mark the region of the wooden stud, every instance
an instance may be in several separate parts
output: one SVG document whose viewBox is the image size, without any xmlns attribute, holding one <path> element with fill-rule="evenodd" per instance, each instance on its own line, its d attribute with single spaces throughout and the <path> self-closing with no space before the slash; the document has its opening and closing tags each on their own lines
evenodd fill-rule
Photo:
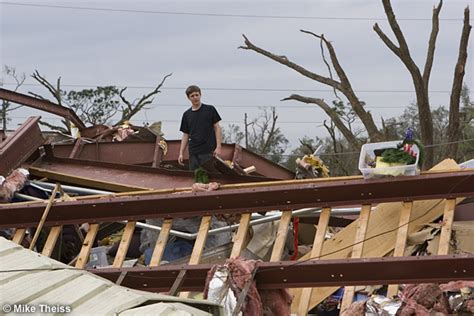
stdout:
<svg viewBox="0 0 474 316">
<path fill-rule="evenodd" d="M 400 217 L 399 226 L 397 233 L 396 242 L 393 256 L 396 257 L 404 256 L 408 234 L 408 230 L 413 206 L 413 202 L 404 202 L 403 205 Z M 398 284 L 391 284 L 388 286 L 387 297 L 390 298 L 398 294 Z"/>
<path fill-rule="evenodd" d="M 358 222 L 355 240 L 352 252 L 351 258 L 361 258 L 362 256 L 364 245 L 364 241 L 368 225 L 371 209 L 371 204 L 362 205 L 362 206 Z M 355 291 L 355 286 L 346 286 L 345 289 L 340 310 L 342 314 L 352 303 L 354 297 Z"/>
<path fill-rule="evenodd" d="M 119 268 L 123 266 L 122 265 L 126 257 L 134 232 L 136 225 L 136 221 L 129 221 L 126 225 L 119 245 L 113 264 L 114 269 L 115 268 Z"/>
<path fill-rule="evenodd" d="M 163 154 L 164 154 L 163 150 L 160 145 L 161 137 L 158 135 L 155 140 L 155 145 L 153 157 L 152 166 L 153 167 L 155 168 L 159 166 L 162 160 Z"/>
<path fill-rule="evenodd" d="M 86 236 L 84 240 L 84 242 L 76 261 L 75 267 L 79 269 L 83 269 L 84 268 L 88 261 L 91 249 L 93 246 L 97 233 L 99 229 L 99 224 L 89 224 L 89 229 Z"/>
<path fill-rule="evenodd" d="M 42 251 L 42 254 L 48 257 L 50 257 L 62 230 L 62 226 L 55 226 L 51 228 L 47 239 Z"/>
<path fill-rule="evenodd" d="M 17 244 L 21 244 L 26 233 L 26 228 L 17 228 L 15 231 L 14 235 L 12 239 L 13 242 Z"/>
<path fill-rule="evenodd" d="M 149 266 L 158 266 L 160 263 L 167 243 L 172 225 L 172 219 L 165 219 L 163 222 L 160 233 L 157 240 Z"/>
<path fill-rule="evenodd" d="M 246 241 L 249 228 L 249 225 L 251 217 L 251 213 L 245 213 L 247 214 L 242 214 L 240 220 L 239 227 L 236 234 L 235 239 L 231 253 L 230 258 L 236 258 L 240 256 L 241 252 L 245 246 Z"/>
<path fill-rule="evenodd" d="M 60 190 L 60 186 L 59 183 L 56 183 L 55 187 L 49 199 L 46 207 L 41 218 L 39 223 L 32 240 L 29 247 L 29 250 L 32 250 L 34 247 L 41 231 L 51 208 L 55 199 L 56 193 Z"/>
<path fill-rule="evenodd" d="M 75 143 L 73 149 L 70 154 L 69 157 L 70 158 L 76 158 L 78 157 L 81 151 L 83 146 L 81 138 L 78 138 Z"/>
<path fill-rule="evenodd" d="M 331 208 L 323 208 L 320 215 L 316 232 L 311 253 L 311 258 L 318 259 L 322 252 L 323 245 L 329 222 L 330 216 Z M 309 307 L 310 299 L 312 294 L 313 288 L 304 288 L 302 291 L 301 297 L 299 302 L 297 315 L 302 316 L 307 315 Z"/>
<path fill-rule="evenodd" d="M 189 263 L 189 265 L 194 265 L 199 264 L 200 259 L 207 239 L 209 229 L 211 222 L 211 216 L 207 215 L 208 216 L 203 216 L 195 243 L 193 249 Z M 191 292 L 181 292 L 179 296 L 181 298 L 188 298 L 190 293 Z"/>
<path fill-rule="evenodd" d="M 376 206 L 377 211 L 372 213 L 367 233 L 367 236 L 371 238 L 365 242 L 364 257 L 382 257 L 393 251 L 395 244 L 401 209 L 401 203 L 382 203 Z M 332 238 L 324 242 L 323 253 L 325 259 L 344 259 L 349 258 L 352 250 L 352 246 L 357 225 L 356 221 L 344 228 Z M 409 234 L 417 231 L 419 226 L 433 221 L 441 216 L 444 210 L 443 199 L 436 199 L 434 200 L 424 200 L 414 202 L 411 222 L 409 226 Z M 333 293 L 340 288 L 337 286 L 314 288 L 310 303 L 310 309 L 316 306 Z M 429 174 L 452 171 L 459 172 L 460 168 L 454 160 L 450 159 L 446 159 L 427 172 L 422 172 L 422 174 Z M 296 313 L 301 293 L 301 289 L 290 289 L 290 294 L 294 296 L 292 307 L 292 313 Z M 298 260 L 303 261 L 311 257 L 310 252 Z M 457 198 L 458 203 L 464 199 Z M 387 235 L 386 231 L 393 231 Z"/>
<path fill-rule="evenodd" d="M 443 225 L 442 225 L 440 237 L 438 249 L 438 255 L 446 255 L 449 253 L 449 249 L 452 230 L 452 226 L 454 217 L 454 212 L 456 204 L 456 199 L 447 199 L 445 203 L 444 215 L 443 218 Z"/>
<path fill-rule="evenodd" d="M 180 289 L 185 279 L 185 278 L 187 271 L 188 270 L 182 269 L 179 273 L 172 286 L 169 292 L 169 295 L 172 296 L 176 296 Z M 184 293 L 188 293 L 188 294 L 190 293 L 186 292 Z"/>
<path fill-rule="evenodd" d="M 288 232 L 288 227 L 291 220 L 292 214 L 292 210 L 288 211 L 283 211 L 281 216 L 275 241 L 270 260 L 272 262 L 280 261 L 285 245 Z"/>
</svg>

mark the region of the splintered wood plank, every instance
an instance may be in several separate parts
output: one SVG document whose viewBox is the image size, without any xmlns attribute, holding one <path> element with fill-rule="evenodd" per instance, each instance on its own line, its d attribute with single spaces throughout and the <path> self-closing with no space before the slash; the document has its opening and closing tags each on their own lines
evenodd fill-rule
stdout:
<svg viewBox="0 0 474 316">
<path fill-rule="evenodd" d="M 83 245 L 81 249 L 76 262 L 75 267 L 79 269 L 83 269 L 87 263 L 89 258 L 90 252 L 93 246 L 97 233 L 99 229 L 99 224 L 89 224 L 89 229 L 83 243 Z"/>
<path fill-rule="evenodd" d="M 162 151 L 160 144 L 161 137 L 156 135 L 154 152 L 153 156 L 152 167 L 153 167 L 155 168 L 159 166 L 162 160 L 163 153 L 163 149 Z"/>
<path fill-rule="evenodd" d="M 203 216 L 198 233 L 189 262 L 189 265 L 194 265 L 199 264 L 200 259 L 207 239 L 209 229 L 211 222 L 211 216 Z M 191 292 L 181 292 L 179 296 L 181 298 L 188 298 L 190 293 Z"/>
<path fill-rule="evenodd" d="M 42 254 L 48 257 L 50 257 L 53 250 L 55 246 L 62 229 L 62 226 L 55 226 L 51 228 L 47 239 L 42 251 Z"/>
<path fill-rule="evenodd" d="M 359 218 L 357 230 L 353 248 L 351 258 L 361 258 L 364 246 L 364 242 L 366 235 L 369 220 L 371 209 L 371 205 L 369 204 L 362 205 L 362 206 Z M 355 286 L 346 286 L 345 289 L 344 294 L 341 305 L 341 313 L 343 313 L 352 303 L 355 291 Z"/>
<path fill-rule="evenodd" d="M 394 257 L 404 256 L 408 234 L 408 230 L 413 206 L 413 202 L 404 202 L 403 205 L 400 217 L 399 225 L 394 252 Z M 390 298 L 398 294 L 398 284 L 391 284 L 388 286 L 387 297 Z"/>
<path fill-rule="evenodd" d="M 270 260 L 270 262 L 280 261 L 284 248 L 288 232 L 288 227 L 291 220 L 292 214 L 292 210 L 288 211 L 283 211 L 281 216 L 275 241 Z"/>
<path fill-rule="evenodd" d="M 331 208 L 323 208 L 320 215 L 316 232 L 311 253 L 311 258 L 318 259 L 322 252 L 323 245 L 329 222 L 330 216 Z M 297 315 L 302 316 L 307 315 L 309 307 L 310 299 L 312 294 L 313 288 L 303 288 L 298 309 Z"/>
<path fill-rule="evenodd" d="M 240 256 L 241 252 L 245 246 L 246 241 L 249 228 L 249 225 L 251 217 L 251 213 L 246 213 L 248 214 L 242 214 L 241 217 L 237 233 L 236 234 L 235 239 L 231 253 L 230 258 L 235 258 L 239 256 Z"/>
<path fill-rule="evenodd" d="M 136 225 L 136 221 L 129 221 L 126 225 L 119 245 L 113 264 L 114 269 L 115 268 L 119 268 L 123 266 L 122 265 L 126 257 L 134 232 Z"/>
<path fill-rule="evenodd" d="M 26 233 L 26 228 L 17 228 L 15 231 L 14 235 L 12 239 L 13 242 L 17 244 L 21 244 Z"/>
<path fill-rule="evenodd" d="M 61 188 L 59 184 L 60 183 L 56 183 L 54 190 L 53 190 L 49 199 L 46 207 L 43 213 L 32 240 L 30 244 L 29 248 L 31 251 L 34 247 L 42 229 L 50 210 L 53 204 L 55 197 L 57 193 Z"/>
<path fill-rule="evenodd" d="M 160 263 L 167 243 L 172 225 L 172 219 L 165 219 L 163 222 L 160 233 L 157 240 L 149 266 L 158 266 Z"/>
<path fill-rule="evenodd" d="M 446 255 L 449 253 L 449 249 L 452 230 L 452 226 L 454 217 L 454 212 L 456 204 L 456 199 L 447 199 L 446 202 L 444 212 L 442 229 L 441 230 L 440 239 L 438 249 L 438 255 Z"/>
</svg>

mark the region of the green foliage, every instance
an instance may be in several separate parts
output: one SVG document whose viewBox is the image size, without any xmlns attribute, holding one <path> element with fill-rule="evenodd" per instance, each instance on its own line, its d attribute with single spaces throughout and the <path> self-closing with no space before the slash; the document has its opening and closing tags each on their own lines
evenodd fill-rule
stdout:
<svg viewBox="0 0 474 316">
<path fill-rule="evenodd" d="M 410 154 L 404 151 L 399 148 L 387 148 L 382 154 L 382 161 L 388 163 L 398 163 L 406 165 L 409 165 L 415 163 L 416 159 L 417 158 L 410 155 Z"/>
<path fill-rule="evenodd" d="M 209 183 L 209 178 L 207 173 L 204 169 L 200 167 L 194 171 L 194 183 L 201 183 L 205 184 Z"/>
<path fill-rule="evenodd" d="M 84 123 L 93 125 L 102 124 L 107 124 L 112 117 L 117 113 L 120 108 L 119 95 L 119 90 L 113 86 L 108 86 L 104 87 L 98 87 L 94 89 L 86 89 L 78 91 L 73 90 L 66 93 L 64 101 L 67 106 L 74 110 Z"/>
</svg>

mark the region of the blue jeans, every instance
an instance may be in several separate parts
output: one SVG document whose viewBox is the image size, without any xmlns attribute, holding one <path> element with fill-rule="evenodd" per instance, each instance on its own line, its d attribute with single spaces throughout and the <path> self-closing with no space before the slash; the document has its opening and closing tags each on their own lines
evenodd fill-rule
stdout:
<svg viewBox="0 0 474 316">
<path fill-rule="evenodd" d="M 189 153 L 189 170 L 192 171 L 196 170 L 208 161 L 212 159 L 213 155 L 213 153 L 203 154 L 195 154 Z"/>
<path fill-rule="evenodd" d="M 179 238 L 177 238 L 169 241 L 166 246 L 163 255 L 162 260 L 170 262 L 187 256 L 191 254 L 194 246 L 194 241 L 187 240 Z M 145 255 L 145 265 L 149 265 L 154 249 L 155 248 L 151 247 L 146 249 L 144 253 Z"/>
</svg>

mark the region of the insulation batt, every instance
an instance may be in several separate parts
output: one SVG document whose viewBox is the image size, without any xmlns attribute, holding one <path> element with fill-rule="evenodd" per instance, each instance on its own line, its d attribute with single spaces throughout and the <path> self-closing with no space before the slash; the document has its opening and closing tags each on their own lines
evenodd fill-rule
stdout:
<svg viewBox="0 0 474 316">
<path fill-rule="evenodd" d="M 352 303 L 342 314 L 342 316 L 362 316 L 366 315 L 366 301 L 359 301 Z"/>
<path fill-rule="evenodd" d="M 7 203 L 11 201 L 15 192 L 21 190 L 24 186 L 28 178 L 29 173 L 26 169 L 20 168 L 11 172 L 0 185 L 0 203 Z M 1 183 L 1 178 L 0 181 Z"/>
<path fill-rule="evenodd" d="M 291 307 L 292 297 L 286 289 L 258 291 L 255 280 L 253 280 L 247 294 L 247 296 L 241 310 L 244 316 L 248 315 L 257 316 L 269 316 L 273 315 L 278 316 L 286 316 L 291 314 L 290 305 Z M 208 273 L 204 294 L 205 298 L 218 292 L 226 293 L 228 285 L 237 300 L 245 284 L 251 277 L 253 271 L 256 267 L 258 261 L 254 260 L 249 260 L 241 258 L 227 259 L 224 265 L 229 277 L 223 285 L 224 288 L 219 290 L 215 286 L 215 274 L 223 266 L 214 265 Z"/>
<path fill-rule="evenodd" d="M 207 184 L 201 183 L 194 183 L 192 186 L 192 191 L 195 192 L 214 191 L 219 189 L 220 185 L 220 184 L 215 182 L 211 182 Z"/>
</svg>

